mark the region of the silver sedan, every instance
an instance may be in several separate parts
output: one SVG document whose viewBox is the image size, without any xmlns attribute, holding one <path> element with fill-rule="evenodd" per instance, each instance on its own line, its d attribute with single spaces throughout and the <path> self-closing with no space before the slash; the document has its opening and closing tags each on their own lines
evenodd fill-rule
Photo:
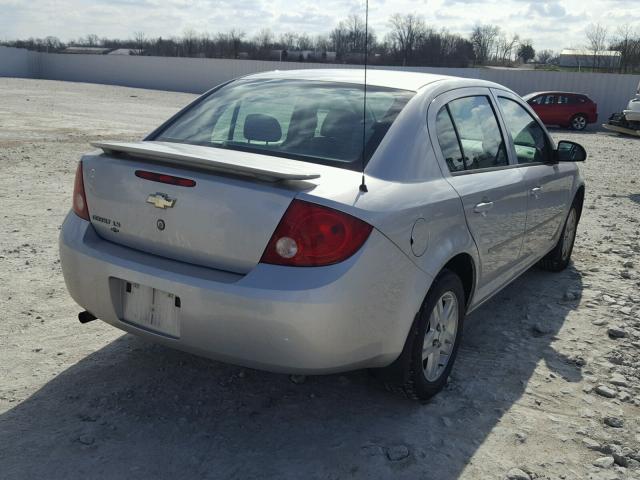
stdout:
<svg viewBox="0 0 640 480">
<path fill-rule="evenodd" d="M 138 143 L 94 143 L 98 150 L 82 157 L 77 169 L 72 208 L 60 233 L 60 253 L 65 280 L 71 296 L 83 307 L 81 322 L 99 318 L 119 328 L 166 345 L 224 361 L 277 372 L 318 374 L 373 367 L 384 381 L 413 398 L 426 399 L 441 389 L 451 371 L 461 339 L 464 317 L 536 263 L 553 272 L 568 266 L 584 198 L 584 183 L 575 162 L 586 159 L 583 147 L 570 141 L 555 144 L 531 108 L 509 89 L 486 81 L 395 71 L 370 71 L 365 89 L 361 70 L 308 70 L 261 73 L 236 80 L 208 91 Z"/>
</svg>

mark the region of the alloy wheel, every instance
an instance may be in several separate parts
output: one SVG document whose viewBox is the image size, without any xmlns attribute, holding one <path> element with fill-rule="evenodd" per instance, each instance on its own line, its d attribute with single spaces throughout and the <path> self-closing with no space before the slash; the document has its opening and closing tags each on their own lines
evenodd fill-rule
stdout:
<svg viewBox="0 0 640 480">
<path fill-rule="evenodd" d="M 574 117 L 572 121 L 572 125 L 575 130 L 583 130 L 586 126 L 587 122 L 585 117 L 581 115 L 577 115 L 579 116 Z"/>
<path fill-rule="evenodd" d="M 577 225 L 577 214 L 575 208 L 571 208 L 570 212 L 566 222 L 564 236 L 562 246 L 562 259 L 565 260 L 567 259 L 571 251 L 574 241 L 576 233 Z"/>
<path fill-rule="evenodd" d="M 459 307 L 456 295 L 451 291 L 446 291 L 437 301 L 430 315 L 428 325 L 425 333 L 422 352 L 422 363 L 424 376 L 430 383 L 438 380 L 445 370 L 449 362 L 453 352 L 458 326 Z"/>
</svg>

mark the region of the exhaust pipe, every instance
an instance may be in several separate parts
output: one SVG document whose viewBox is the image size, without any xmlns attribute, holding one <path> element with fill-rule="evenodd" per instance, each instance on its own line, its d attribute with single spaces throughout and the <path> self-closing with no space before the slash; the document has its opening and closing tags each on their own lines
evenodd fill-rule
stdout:
<svg viewBox="0 0 640 480">
<path fill-rule="evenodd" d="M 87 311 L 83 311 L 78 314 L 78 320 L 83 324 L 90 322 L 97 319 L 93 314 Z"/>
</svg>

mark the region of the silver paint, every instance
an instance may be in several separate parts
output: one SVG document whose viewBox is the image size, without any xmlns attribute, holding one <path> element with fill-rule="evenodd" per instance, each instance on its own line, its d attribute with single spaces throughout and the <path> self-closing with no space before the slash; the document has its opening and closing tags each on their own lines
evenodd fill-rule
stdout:
<svg viewBox="0 0 640 480">
<path fill-rule="evenodd" d="M 530 112 L 528 105 L 506 88 L 490 82 L 416 73 L 377 71 L 369 77 L 371 84 L 411 89 L 418 91 L 399 115 L 364 170 L 368 193 L 359 192 L 360 172 L 284 159 L 190 146 L 175 146 L 176 154 L 202 159 L 203 151 L 223 162 L 221 155 L 233 154 L 233 164 L 242 165 L 242 155 L 251 156 L 250 164 L 266 173 L 265 181 L 204 170 L 194 164 L 187 170 L 171 159 L 151 167 L 145 158 L 118 158 L 98 151 L 83 157 L 85 179 L 87 201 L 90 213 L 117 220 L 121 225 L 118 234 L 98 222 L 88 223 L 70 212 L 60 233 L 60 252 L 64 276 L 70 294 L 83 307 L 110 324 L 168 345 L 225 361 L 282 372 L 322 373 L 388 365 L 399 356 L 416 315 L 434 278 L 453 256 L 464 255 L 474 263 L 473 297 L 468 300 L 467 311 L 473 310 L 543 257 L 557 243 L 577 190 L 584 184 L 574 163 L 516 165 L 515 150 L 507 133 L 495 96 L 509 96 Z M 371 236 L 354 256 L 334 266 L 308 268 L 281 267 L 259 263 L 264 247 L 294 197 L 328 206 L 363 219 L 374 227 Z M 435 116 L 440 106 L 451 99 L 476 93 L 490 96 L 508 144 L 509 167 L 454 176 L 449 173 L 435 137 Z M 179 339 L 171 338 L 123 322 L 119 282 L 122 278 L 181 298 Z M 167 227 L 160 233 L 156 226 L 158 210 L 145 202 L 151 183 L 133 176 L 134 171 L 142 167 L 166 174 L 195 179 L 198 184 L 193 189 L 163 184 L 161 190 L 177 200 L 174 208 L 161 211 Z M 347 70 L 311 70 L 261 73 L 256 78 L 304 78 L 361 83 L 362 76 Z M 305 178 L 276 182 L 267 176 L 274 171 L 280 176 L 291 173 Z M 147 151 L 162 147 L 141 141 Z"/>
</svg>

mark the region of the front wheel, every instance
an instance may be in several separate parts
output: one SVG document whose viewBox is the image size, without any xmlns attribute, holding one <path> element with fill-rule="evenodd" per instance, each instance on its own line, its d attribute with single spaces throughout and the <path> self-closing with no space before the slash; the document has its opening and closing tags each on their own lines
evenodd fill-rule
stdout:
<svg viewBox="0 0 640 480">
<path fill-rule="evenodd" d="M 582 114 L 578 114 L 574 116 L 573 116 L 571 120 L 571 128 L 574 130 L 580 131 L 585 129 L 587 125 L 587 118 Z"/>
<path fill-rule="evenodd" d="M 540 266 L 545 270 L 557 272 L 564 270 L 569 264 L 574 245 L 579 217 L 577 206 L 574 203 L 571 207 L 564 226 L 563 231 L 556 245 L 540 262 Z"/>
<path fill-rule="evenodd" d="M 410 331 L 403 353 L 400 358 L 389 367 L 383 375 L 387 379 L 386 384 L 391 390 L 398 391 L 415 400 L 427 400 L 437 393 L 445 386 L 455 360 L 461 339 L 466 308 L 464 291 L 460 277 L 445 269 L 437 278 L 428 293 Z"/>
</svg>

